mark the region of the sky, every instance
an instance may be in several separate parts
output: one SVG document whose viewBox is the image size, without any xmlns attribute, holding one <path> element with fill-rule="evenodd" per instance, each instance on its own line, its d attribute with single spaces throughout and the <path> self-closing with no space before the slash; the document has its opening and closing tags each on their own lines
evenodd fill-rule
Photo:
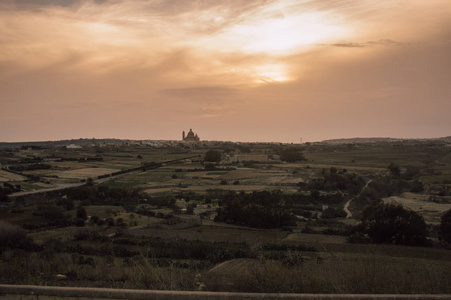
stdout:
<svg viewBox="0 0 451 300">
<path fill-rule="evenodd" d="M 174 140 L 181 139 L 182 131 L 192 129 L 203 140 L 295 143 L 340 138 L 366 137 L 431 138 L 451 136 L 451 0 L 145 0 L 0 0 L 0 142 L 35 141 L 87 138 L 155 139 Z"/>
</svg>

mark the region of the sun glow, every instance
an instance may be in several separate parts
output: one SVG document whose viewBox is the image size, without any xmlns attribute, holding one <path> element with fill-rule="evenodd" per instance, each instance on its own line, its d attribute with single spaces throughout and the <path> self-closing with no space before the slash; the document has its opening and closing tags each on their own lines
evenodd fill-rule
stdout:
<svg viewBox="0 0 451 300">
<path fill-rule="evenodd" d="M 286 71 L 283 65 L 279 65 L 274 64 L 270 65 L 266 65 L 256 66 L 253 68 L 255 81 L 257 83 L 266 83 L 281 82 L 290 80 L 290 77 L 288 76 Z"/>
<path fill-rule="evenodd" d="M 345 28 L 332 23 L 332 21 L 327 19 L 325 14 L 311 12 L 300 15 L 286 16 L 282 16 L 278 18 L 265 19 L 246 24 L 237 25 L 230 29 L 225 39 L 230 41 L 236 45 L 240 45 L 240 49 L 248 53 L 288 54 L 300 48 L 332 39 L 340 38 L 347 32 Z"/>
</svg>

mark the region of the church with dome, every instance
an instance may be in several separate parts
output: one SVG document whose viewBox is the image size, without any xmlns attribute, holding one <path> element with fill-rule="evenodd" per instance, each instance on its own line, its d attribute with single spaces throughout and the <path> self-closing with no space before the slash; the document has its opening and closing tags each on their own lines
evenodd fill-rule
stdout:
<svg viewBox="0 0 451 300">
<path fill-rule="evenodd" d="M 200 139 L 197 134 L 195 134 L 190 128 L 190 131 L 185 135 L 185 131 L 182 132 L 182 141 L 191 142 L 199 142 L 200 140 Z"/>
</svg>

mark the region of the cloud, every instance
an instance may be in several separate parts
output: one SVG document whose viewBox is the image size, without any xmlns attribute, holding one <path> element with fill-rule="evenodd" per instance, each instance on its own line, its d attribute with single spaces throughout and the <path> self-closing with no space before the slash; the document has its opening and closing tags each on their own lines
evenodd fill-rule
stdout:
<svg viewBox="0 0 451 300">
<path fill-rule="evenodd" d="M 400 46 L 404 45 L 403 43 L 395 41 L 388 39 L 380 39 L 382 40 L 363 42 L 365 43 L 357 43 L 353 42 L 347 43 L 337 43 L 331 44 L 331 46 L 340 47 L 359 48 L 375 46 Z"/>
<path fill-rule="evenodd" d="M 59 6 L 66 7 L 71 6 L 80 1 L 81 0 L 13 0 L 12 2 L 22 8 L 35 8 L 41 6 Z"/>
<path fill-rule="evenodd" d="M 174 96 L 186 98 L 193 98 L 201 96 L 202 97 L 214 97 L 214 99 L 212 100 L 220 98 L 223 99 L 238 95 L 239 91 L 238 89 L 220 86 L 202 86 L 198 87 L 183 88 L 171 89 L 167 89 L 161 90 L 161 92 L 171 96 Z"/>
<path fill-rule="evenodd" d="M 26 136 L 48 136 L 64 138 L 95 134 L 99 137 L 122 133 L 124 137 L 168 138 L 190 124 L 203 138 L 239 140 L 297 141 L 300 134 L 307 140 L 340 137 L 346 135 L 361 136 L 366 132 L 373 134 L 405 136 L 408 132 L 442 132 L 450 126 L 444 114 L 449 110 L 449 52 L 450 8 L 444 7 L 442 0 L 416 0 L 400 3 L 395 1 L 299 0 L 224 1 L 210 0 L 108 0 L 104 1 L 8 0 L 0 3 L 0 128 L 13 128 L 7 133 L 0 133 L 0 138 L 17 139 Z M 346 51 L 351 48 L 363 51 Z"/>
</svg>

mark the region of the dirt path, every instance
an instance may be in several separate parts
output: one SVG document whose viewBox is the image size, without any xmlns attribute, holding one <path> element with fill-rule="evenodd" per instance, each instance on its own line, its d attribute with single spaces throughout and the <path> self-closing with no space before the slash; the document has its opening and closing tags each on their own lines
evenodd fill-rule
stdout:
<svg viewBox="0 0 451 300">
<path fill-rule="evenodd" d="M 368 187 L 369 183 L 371 183 L 372 180 L 369 180 L 362 189 L 358 195 L 348 200 L 344 206 L 343 210 L 347 213 L 347 214 L 346 218 L 350 218 L 352 217 L 352 213 L 348 209 L 351 202 L 353 200 L 361 195 L 364 190 Z"/>
</svg>

